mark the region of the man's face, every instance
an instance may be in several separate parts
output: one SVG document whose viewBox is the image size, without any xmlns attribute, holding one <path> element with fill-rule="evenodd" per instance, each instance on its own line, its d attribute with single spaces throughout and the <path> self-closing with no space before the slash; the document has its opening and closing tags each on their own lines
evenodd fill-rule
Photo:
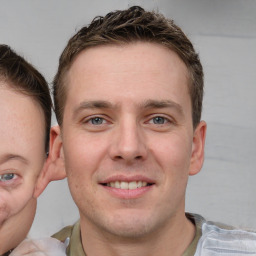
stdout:
<svg viewBox="0 0 256 256">
<path fill-rule="evenodd" d="M 33 197 L 34 189 L 37 177 L 43 165 L 45 157 L 44 148 L 45 143 L 44 118 L 43 114 L 38 104 L 36 104 L 32 98 L 24 95 L 12 89 L 5 82 L 0 82 L 0 174 L 0 254 L 1 254 L 15 246 L 24 239 L 32 223 L 36 208 L 36 201 Z"/>
<path fill-rule="evenodd" d="M 149 233 L 172 223 L 175 219 L 184 217 L 184 206 L 185 190 L 189 173 L 194 173 L 200 170 L 202 161 L 196 161 L 194 155 L 195 141 L 198 141 L 192 126 L 191 103 L 188 87 L 188 72 L 186 66 L 174 52 L 159 45 L 147 43 L 135 43 L 122 46 L 104 46 L 92 48 L 84 51 L 77 57 L 67 75 L 67 96 L 61 133 L 64 160 L 70 188 L 73 197 L 80 211 L 82 225 L 90 226 L 99 231 L 129 237 L 134 237 Z M 199 140 L 203 141 L 203 136 L 199 136 Z"/>
</svg>

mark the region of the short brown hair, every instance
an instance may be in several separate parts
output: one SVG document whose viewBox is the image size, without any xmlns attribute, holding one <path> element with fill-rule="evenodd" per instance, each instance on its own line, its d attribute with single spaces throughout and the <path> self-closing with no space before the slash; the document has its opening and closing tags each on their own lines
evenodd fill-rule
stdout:
<svg viewBox="0 0 256 256">
<path fill-rule="evenodd" d="M 49 135 L 51 124 L 51 117 L 52 103 L 48 85 L 46 81 L 42 75 L 30 64 L 22 57 L 15 53 L 9 46 L 5 45 L 0 45 L 0 81 L 8 82 L 11 87 L 20 92 L 33 98 L 41 107 L 43 111 L 45 119 L 45 151 L 48 152 L 49 140 Z"/>
<path fill-rule="evenodd" d="M 189 89 L 192 105 L 192 110 L 193 126 L 196 127 L 201 118 L 203 94 L 203 70 L 198 55 L 195 51 L 192 44 L 179 27 L 171 20 L 158 13 L 145 11 L 144 9 L 138 6 L 133 6 L 126 10 L 111 12 L 104 17 L 96 17 L 89 26 L 81 29 L 70 39 L 59 60 L 59 67 L 53 82 L 53 89 L 56 115 L 59 125 L 62 125 L 63 115 L 67 92 L 64 80 L 67 72 L 71 66 L 76 56 L 82 51 L 90 47 L 102 45 L 130 43 L 140 41 L 150 42 L 160 44 L 176 52 L 186 65 L 188 69 L 190 77 Z"/>
</svg>

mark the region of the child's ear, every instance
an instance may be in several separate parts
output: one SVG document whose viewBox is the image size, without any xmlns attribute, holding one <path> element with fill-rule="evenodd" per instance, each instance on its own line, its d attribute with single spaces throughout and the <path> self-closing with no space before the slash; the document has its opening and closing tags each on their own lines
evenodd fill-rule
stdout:
<svg viewBox="0 0 256 256">
<path fill-rule="evenodd" d="M 201 170 L 204 160 L 204 150 L 205 144 L 206 130 L 207 126 L 205 122 L 203 121 L 201 121 L 196 128 L 194 132 L 193 140 L 192 153 L 190 163 L 190 168 L 189 175 L 193 175 L 197 174 Z"/>
<path fill-rule="evenodd" d="M 55 126 L 51 128 L 50 135 L 50 150 L 48 158 L 46 160 L 42 170 L 38 178 L 34 193 L 34 197 L 36 198 L 43 192 L 46 187 L 51 181 L 64 179 L 66 176 L 64 161 L 64 158 L 62 150 L 62 140 L 60 132 L 60 128 L 59 126 Z"/>
</svg>

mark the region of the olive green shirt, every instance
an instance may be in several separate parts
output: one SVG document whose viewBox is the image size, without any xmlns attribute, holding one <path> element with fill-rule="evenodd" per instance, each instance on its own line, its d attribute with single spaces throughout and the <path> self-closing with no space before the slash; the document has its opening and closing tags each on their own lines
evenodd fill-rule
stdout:
<svg viewBox="0 0 256 256">
<path fill-rule="evenodd" d="M 70 242 L 68 247 L 67 248 L 67 256 L 86 256 L 86 255 L 83 249 L 80 233 L 80 222 L 78 221 L 72 226 L 67 226 L 57 233 L 52 236 L 63 242 L 65 241 L 68 236 L 70 238 Z M 191 256 L 195 254 L 199 238 L 200 238 L 202 234 L 201 227 L 204 220 L 200 215 L 193 214 L 186 214 L 187 217 L 195 224 L 196 228 L 196 233 L 194 238 L 192 242 L 186 250 L 182 256 Z"/>
</svg>

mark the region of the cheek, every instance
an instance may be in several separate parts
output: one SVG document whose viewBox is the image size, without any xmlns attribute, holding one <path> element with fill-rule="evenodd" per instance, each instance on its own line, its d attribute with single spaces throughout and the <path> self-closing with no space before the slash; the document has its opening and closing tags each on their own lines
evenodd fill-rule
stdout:
<svg viewBox="0 0 256 256">
<path fill-rule="evenodd" d="M 77 182 L 90 181 L 92 176 L 99 167 L 101 163 L 105 159 L 106 153 L 106 146 L 104 146 L 103 140 L 97 136 L 93 135 L 91 136 L 79 135 L 68 140 L 67 138 L 63 143 L 64 155 L 66 172 L 68 177 L 72 180 L 77 180 Z"/>
<path fill-rule="evenodd" d="M 158 141 L 157 146 L 156 145 L 151 143 L 151 148 L 154 155 L 159 165 L 161 165 L 164 170 L 168 170 L 175 173 L 176 170 L 180 170 L 177 174 L 181 174 L 189 171 L 189 167 L 191 154 L 192 144 L 188 138 L 187 136 L 176 135 L 174 134 L 171 136 L 167 136 Z M 182 171 L 183 169 L 183 172 L 179 172 Z"/>
<path fill-rule="evenodd" d="M 81 139 L 69 140 L 65 140 L 63 143 L 65 166 L 67 177 L 68 182 L 71 194 L 74 200 L 78 205 L 86 203 L 88 205 L 97 191 L 97 180 L 96 176 L 101 162 L 104 154 L 101 145 L 92 140 L 79 137 Z"/>
<path fill-rule="evenodd" d="M 6 191 L 8 190 L 0 191 L 1 194 L 0 199 L 0 223 L 4 221 L 6 219 L 18 213 L 26 206 L 29 201 L 33 196 L 34 186 L 24 187 L 26 186 L 19 186 L 21 187 L 12 190 Z"/>
<path fill-rule="evenodd" d="M 28 233 L 33 221 L 35 215 L 36 209 L 36 199 L 32 198 L 20 212 L 15 215 L 10 217 L 4 224 L 2 227 L 0 225 L 0 245 L 1 243 L 0 254 L 1 254 L 17 246 L 21 241 L 25 239 Z M 17 227 L 21 227 L 22 228 L 17 228 Z M 22 227 L 21 225 L 22 222 Z"/>
</svg>

